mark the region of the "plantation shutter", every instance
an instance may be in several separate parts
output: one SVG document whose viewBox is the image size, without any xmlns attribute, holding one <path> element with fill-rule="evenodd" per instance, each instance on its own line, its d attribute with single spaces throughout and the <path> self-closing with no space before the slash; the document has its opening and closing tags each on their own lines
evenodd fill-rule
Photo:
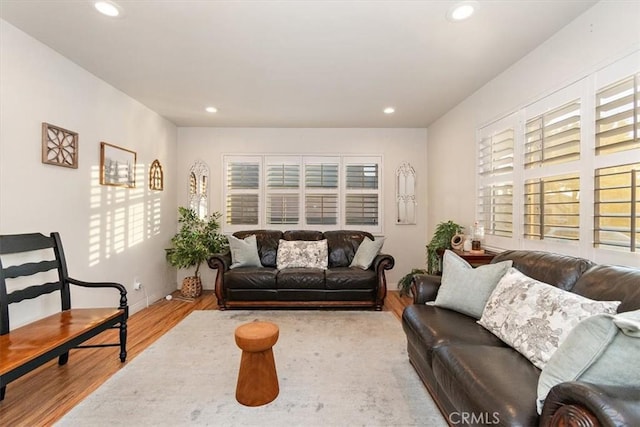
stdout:
<svg viewBox="0 0 640 427">
<path fill-rule="evenodd" d="M 531 119 L 526 122 L 524 166 L 528 169 L 535 167 L 545 166 L 579 160 L 580 156 L 580 102 L 577 100 L 555 109 L 547 112 Z"/>
<path fill-rule="evenodd" d="M 305 219 L 307 224 L 312 225 L 338 225 L 338 194 L 339 172 L 339 163 L 329 161 L 327 162 L 312 162 L 305 164 Z"/>
<path fill-rule="evenodd" d="M 525 208 L 524 217 L 524 237 L 538 240 L 549 238 L 575 241 L 579 239 L 579 203 L 580 183 L 579 174 L 568 174 L 568 175 L 548 177 L 538 179 L 526 180 L 524 186 Z"/>
<path fill-rule="evenodd" d="M 509 237 L 513 236 L 513 184 L 510 182 L 506 183 L 488 184 L 479 188 L 479 197 L 478 214 L 479 222 L 484 225 L 486 234 L 498 236 Z"/>
<path fill-rule="evenodd" d="M 596 151 L 597 155 L 607 154 L 640 148 L 640 73 L 619 81 L 600 90 L 596 94 Z"/>
<path fill-rule="evenodd" d="M 268 161 L 266 168 L 266 182 L 267 186 L 266 195 L 267 200 L 266 211 L 267 224 L 298 224 L 300 221 L 299 208 L 300 210 L 300 164 L 282 163 L 272 163 Z"/>
<path fill-rule="evenodd" d="M 509 116 L 484 128 L 479 131 L 479 137 L 477 158 L 478 173 L 479 177 L 476 212 L 476 218 L 479 224 L 483 225 L 487 236 L 508 237 L 513 237 L 513 187 L 515 128 L 518 119 L 514 116 Z"/>
<path fill-rule="evenodd" d="M 359 225 L 368 225 L 373 226 L 379 224 L 379 165 L 376 163 L 366 163 L 362 164 L 346 164 L 346 171 L 345 225 L 361 226 Z"/>
<path fill-rule="evenodd" d="M 594 245 L 598 247 L 619 248 L 628 249 L 632 252 L 636 252 L 640 247 L 640 163 L 609 167 L 596 169 L 595 176 L 595 189 L 594 200 L 595 204 L 594 221 Z"/>
<path fill-rule="evenodd" d="M 260 174 L 260 164 L 257 162 L 232 161 L 228 163 L 226 180 L 227 184 L 226 213 L 226 222 L 230 225 L 257 225 L 259 222 L 259 196 Z"/>
</svg>

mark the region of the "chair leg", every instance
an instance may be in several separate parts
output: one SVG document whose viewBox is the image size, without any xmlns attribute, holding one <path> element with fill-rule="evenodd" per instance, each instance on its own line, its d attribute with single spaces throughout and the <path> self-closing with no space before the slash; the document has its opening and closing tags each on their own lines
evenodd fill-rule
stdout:
<svg viewBox="0 0 640 427">
<path fill-rule="evenodd" d="M 6 390 L 6 386 L 4 386 L 0 388 L 0 401 L 4 400 Z"/>
<path fill-rule="evenodd" d="M 127 328 L 126 321 L 123 321 L 120 325 L 120 333 L 119 331 L 120 339 L 120 358 L 121 362 L 125 362 L 127 354 L 126 348 L 127 336 Z"/>
<path fill-rule="evenodd" d="M 58 363 L 60 366 L 65 365 L 68 361 L 69 356 L 69 352 L 67 352 L 65 353 L 60 355 L 59 358 Z"/>
</svg>

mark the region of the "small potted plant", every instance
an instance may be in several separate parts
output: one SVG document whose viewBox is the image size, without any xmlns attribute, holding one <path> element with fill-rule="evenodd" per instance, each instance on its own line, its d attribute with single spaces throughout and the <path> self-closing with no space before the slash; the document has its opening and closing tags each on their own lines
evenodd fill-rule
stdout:
<svg viewBox="0 0 640 427">
<path fill-rule="evenodd" d="M 410 273 L 407 274 L 400 279 L 398 283 L 398 287 L 400 296 L 411 296 L 411 287 L 414 276 L 418 274 L 426 274 L 428 270 L 422 269 L 412 269 Z"/>
<path fill-rule="evenodd" d="M 439 223 L 436 227 L 434 234 L 430 243 L 426 246 L 427 250 L 427 270 L 429 274 L 436 274 L 441 272 L 441 255 L 437 251 L 443 251 L 446 249 L 451 249 L 451 239 L 457 234 L 462 233 L 463 227 L 450 220 L 448 221 Z"/>
<path fill-rule="evenodd" d="M 182 295 L 189 298 L 198 297 L 202 291 L 202 285 L 199 273 L 200 265 L 212 254 L 220 252 L 228 245 L 227 237 L 219 233 L 220 225 L 218 221 L 221 216 L 219 211 L 201 219 L 194 210 L 183 207 L 178 207 L 180 231 L 170 240 L 173 247 L 166 249 L 166 258 L 170 265 L 179 268 L 188 268 L 195 267 L 195 272 L 193 276 L 186 277 L 183 281 L 181 291 Z"/>
</svg>

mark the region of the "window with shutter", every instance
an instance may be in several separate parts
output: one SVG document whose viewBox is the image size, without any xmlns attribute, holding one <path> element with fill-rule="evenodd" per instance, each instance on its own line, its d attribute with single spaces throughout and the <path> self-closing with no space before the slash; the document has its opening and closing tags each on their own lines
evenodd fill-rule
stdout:
<svg viewBox="0 0 640 427">
<path fill-rule="evenodd" d="M 300 224 L 300 218 L 299 211 L 300 207 L 300 163 L 294 163 L 300 159 L 294 159 L 290 162 L 280 161 L 273 161 L 267 158 L 266 173 L 266 197 L 267 201 L 266 210 L 266 220 L 267 224 Z"/>
<path fill-rule="evenodd" d="M 596 154 L 601 155 L 640 148 L 640 73 L 616 82 L 600 90 L 596 94 Z"/>
<path fill-rule="evenodd" d="M 640 163 L 596 169 L 595 180 L 594 246 L 599 247 L 604 247 L 612 249 L 621 249 L 635 252 L 640 249 Z"/>
<path fill-rule="evenodd" d="M 374 226 L 378 224 L 380 219 L 379 212 L 379 164 L 375 162 L 367 163 L 346 163 L 346 169 L 345 224 L 351 226 Z"/>
<path fill-rule="evenodd" d="M 529 239 L 535 239 L 539 240 L 549 238 L 561 240 L 570 240 L 575 241 L 579 239 L 579 209 L 580 179 L 578 174 L 568 174 L 568 175 L 548 177 L 525 181 L 524 190 L 525 201 L 524 206 L 524 236 Z"/>
<path fill-rule="evenodd" d="M 260 162 L 249 160 L 237 160 L 232 158 L 227 161 L 225 183 L 226 181 L 226 223 L 230 225 L 259 225 L 259 219 Z"/>
<path fill-rule="evenodd" d="M 339 159 L 310 159 L 305 159 L 304 171 L 305 169 L 305 220 L 307 225 L 338 225 L 338 219 L 339 172 Z"/>
<path fill-rule="evenodd" d="M 512 115 L 489 125 L 479 131 L 478 154 L 478 195 L 476 211 L 476 219 L 485 229 L 485 234 L 490 240 L 492 236 L 509 238 L 513 236 L 513 187 L 514 155 L 516 116 Z"/>
<path fill-rule="evenodd" d="M 526 168 L 545 166 L 579 160 L 580 156 L 580 102 L 577 100 L 528 120 L 526 124 L 524 164 Z"/>
</svg>

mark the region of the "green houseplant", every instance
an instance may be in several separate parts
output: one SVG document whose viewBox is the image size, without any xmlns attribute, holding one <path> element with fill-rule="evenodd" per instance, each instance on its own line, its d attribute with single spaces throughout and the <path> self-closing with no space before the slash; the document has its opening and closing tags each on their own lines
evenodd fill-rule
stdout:
<svg viewBox="0 0 640 427">
<path fill-rule="evenodd" d="M 412 269 L 410 273 L 407 274 L 400 279 L 398 283 L 399 294 L 402 296 L 410 296 L 413 277 L 418 274 L 426 274 L 428 270 L 422 269 Z"/>
<path fill-rule="evenodd" d="M 219 232 L 220 226 L 219 219 L 221 215 L 218 211 L 201 219 L 193 209 L 178 207 L 180 230 L 171 240 L 171 248 L 166 249 L 166 258 L 170 265 L 179 268 L 190 268 L 195 267 L 195 272 L 193 276 L 186 277 L 183 281 L 181 293 L 185 296 L 193 298 L 199 296 L 202 290 L 202 285 L 199 273 L 200 265 L 212 254 L 220 252 L 228 245 L 227 237 Z"/>
<path fill-rule="evenodd" d="M 450 220 L 445 222 L 441 222 L 437 225 L 431 240 L 427 246 L 427 270 L 429 274 L 435 274 L 441 272 L 441 266 L 440 257 L 438 253 L 438 250 L 451 249 L 451 241 L 452 237 L 459 233 L 462 233 L 463 227 Z"/>
</svg>

